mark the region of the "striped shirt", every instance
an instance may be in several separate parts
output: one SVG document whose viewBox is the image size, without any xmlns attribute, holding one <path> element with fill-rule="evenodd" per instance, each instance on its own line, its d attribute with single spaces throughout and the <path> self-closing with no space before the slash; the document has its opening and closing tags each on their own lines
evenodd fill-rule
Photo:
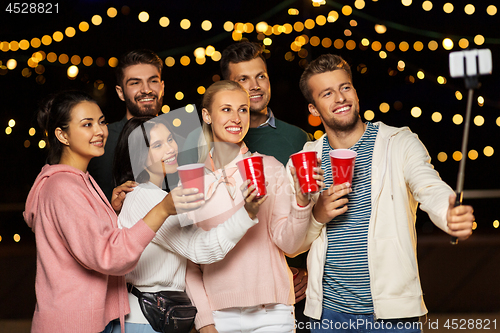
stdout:
<svg viewBox="0 0 500 333">
<path fill-rule="evenodd" d="M 373 305 L 371 296 L 367 254 L 367 242 L 368 228 L 371 211 L 371 164 L 374 145 L 379 127 L 367 121 L 367 127 L 363 135 L 351 149 L 357 152 L 352 185 L 353 190 L 348 196 L 349 201 L 347 212 L 335 218 L 327 224 L 327 233 L 328 245 L 323 280 L 323 307 L 338 312 L 357 314 L 373 313 Z M 332 175 L 329 154 L 331 147 L 326 135 L 323 142 L 322 157 L 322 166 L 324 170 L 326 188 L 332 185 Z"/>
</svg>

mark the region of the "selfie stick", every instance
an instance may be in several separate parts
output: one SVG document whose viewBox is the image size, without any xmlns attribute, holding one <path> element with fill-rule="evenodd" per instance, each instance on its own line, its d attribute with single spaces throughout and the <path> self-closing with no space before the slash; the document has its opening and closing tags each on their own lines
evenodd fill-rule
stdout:
<svg viewBox="0 0 500 333">
<path fill-rule="evenodd" d="M 481 50 L 475 50 L 455 52 L 450 53 L 449 59 L 450 61 L 450 71 L 451 77 L 464 77 L 465 81 L 465 85 L 468 90 L 468 96 L 461 151 L 462 157 L 460 161 L 457 183 L 455 207 L 462 204 L 463 194 L 465 165 L 469 132 L 472 105 L 472 101 L 475 89 L 479 87 L 478 75 L 491 74 L 492 65 L 491 52 L 488 48 Z M 458 243 L 457 237 L 452 236 L 450 242 L 453 246 Z"/>
</svg>

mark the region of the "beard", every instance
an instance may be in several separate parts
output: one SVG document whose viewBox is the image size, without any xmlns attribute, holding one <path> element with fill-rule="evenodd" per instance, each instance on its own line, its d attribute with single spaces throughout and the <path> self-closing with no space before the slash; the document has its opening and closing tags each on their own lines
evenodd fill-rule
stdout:
<svg viewBox="0 0 500 333">
<path fill-rule="evenodd" d="M 354 111 L 352 114 L 352 117 L 343 121 L 339 121 L 333 118 L 327 119 L 329 120 L 322 119 L 326 126 L 337 132 L 348 132 L 354 129 L 359 121 L 360 121 L 359 110 L 359 105 Z"/>
<path fill-rule="evenodd" d="M 157 95 L 153 93 L 149 94 L 136 96 L 133 100 L 126 95 L 125 98 L 126 107 L 130 113 L 133 117 L 146 116 L 150 115 L 151 116 L 155 116 L 160 113 L 162 104 L 162 98 L 159 99 Z M 137 103 L 139 99 L 147 96 L 156 98 L 156 102 L 151 105 L 147 106 L 141 108 Z"/>
</svg>

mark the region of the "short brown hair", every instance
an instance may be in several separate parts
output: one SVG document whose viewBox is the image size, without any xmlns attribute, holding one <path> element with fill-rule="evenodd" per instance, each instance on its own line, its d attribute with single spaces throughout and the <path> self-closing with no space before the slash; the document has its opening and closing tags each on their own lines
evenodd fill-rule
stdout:
<svg viewBox="0 0 500 333">
<path fill-rule="evenodd" d="M 346 71 L 352 83 L 352 74 L 351 69 L 348 63 L 341 57 L 337 55 L 331 54 L 324 54 L 319 57 L 311 62 L 306 68 L 301 76 L 299 85 L 302 92 L 304 96 L 308 102 L 314 105 L 314 100 L 312 96 L 308 82 L 310 78 L 314 75 L 337 70 L 342 69 Z"/>
<path fill-rule="evenodd" d="M 236 43 L 232 44 L 225 49 L 222 53 L 220 64 L 222 76 L 224 80 L 228 80 L 230 75 L 229 64 L 232 63 L 237 63 L 249 61 L 260 57 L 263 61 L 265 65 L 267 63 L 263 54 L 263 48 L 259 44 L 247 41 L 243 41 Z"/>
<path fill-rule="evenodd" d="M 157 54 L 150 50 L 146 49 L 138 49 L 126 53 L 121 56 L 119 60 L 118 65 L 116 68 L 116 74 L 117 84 L 121 87 L 123 82 L 124 76 L 124 72 L 127 67 L 139 64 L 148 64 L 152 65 L 156 67 L 161 77 L 163 67 L 163 63 Z"/>
</svg>

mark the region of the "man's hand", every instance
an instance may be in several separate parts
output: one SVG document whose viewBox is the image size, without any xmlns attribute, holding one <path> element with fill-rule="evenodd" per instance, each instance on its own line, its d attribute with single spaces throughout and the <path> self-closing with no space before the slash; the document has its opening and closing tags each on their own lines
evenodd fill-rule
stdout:
<svg viewBox="0 0 500 333">
<path fill-rule="evenodd" d="M 471 206 L 461 205 L 455 207 L 456 194 L 452 194 L 449 198 L 449 207 L 447 213 L 447 225 L 450 230 L 449 235 L 456 237 L 460 240 L 464 240 L 468 238 L 472 233 L 472 226 L 475 219 L 473 213 L 473 209 Z"/>
<path fill-rule="evenodd" d="M 327 223 L 335 217 L 344 213 L 347 211 L 347 206 L 348 200 L 345 196 L 351 192 L 352 192 L 351 186 L 349 183 L 345 183 L 335 186 L 331 186 L 320 194 L 318 199 L 313 209 L 313 214 L 315 219 L 320 223 Z"/>
<path fill-rule="evenodd" d="M 119 214 L 122 208 L 125 197 L 127 193 L 132 191 L 134 187 L 135 187 L 139 184 L 134 181 L 128 181 L 113 189 L 111 200 L 111 204 L 117 215 L 118 214 Z"/>
<path fill-rule="evenodd" d="M 309 193 L 303 194 L 298 180 L 296 168 L 290 165 L 290 171 L 294 182 L 294 186 L 295 190 L 297 204 L 302 207 L 309 205 L 310 197 Z M 321 169 L 321 160 L 322 159 L 318 158 L 318 166 L 313 169 L 313 178 L 316 182 L 320 191 L 325 187 L 324 180 L 324 170 Z"/>
<path fill-rule="evenodd" d="M 294 284 L 295 300 L 296 303 L 302 300 L 306 297 L 306 293 L 308 278 L 307 270 L 304 268 L 296 268 L 299 272 L 293 281 Z"/>
</svg>

